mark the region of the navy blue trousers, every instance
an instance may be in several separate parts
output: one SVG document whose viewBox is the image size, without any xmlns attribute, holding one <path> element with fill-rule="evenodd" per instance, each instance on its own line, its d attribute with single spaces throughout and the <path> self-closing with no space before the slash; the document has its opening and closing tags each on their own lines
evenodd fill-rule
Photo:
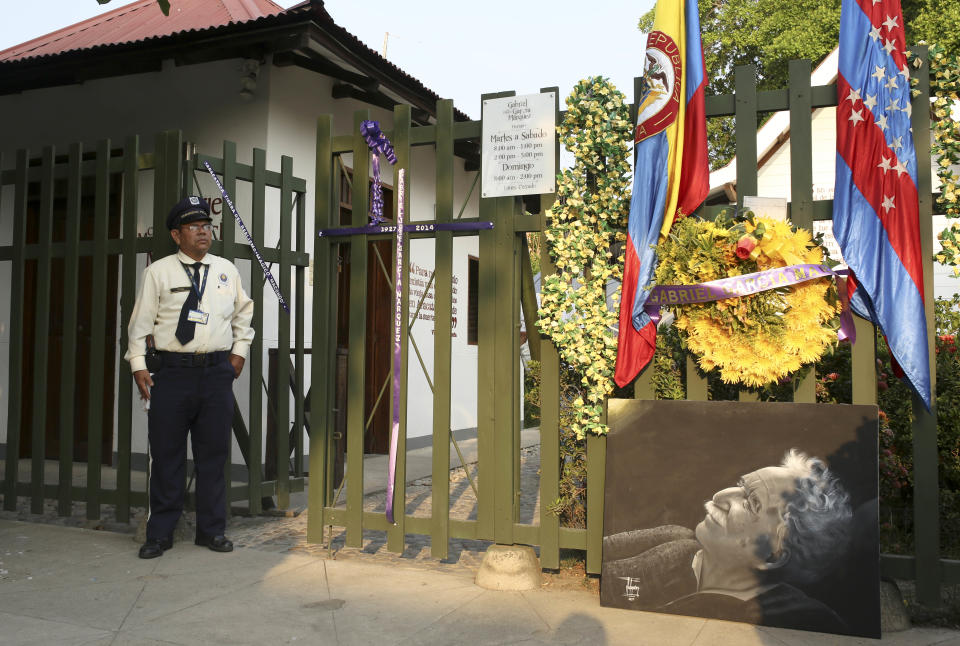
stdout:
<svg viewBox="0 0 960 646">
<path fill-rule="evenodd" d="M 229 446 L 234 404 L 232 388 L 235 372 L 224 351 L 221 359 L 212 365 L 200 366 L 179 365 L 165 357 L 163 367 L 154 375 L 148 419 L 148 437 L 151 454 L 150 489 L 149 494 L 150 506 L 146 534 L 148 539 L 171 537 L 183 510 L 186 479 L 186 445 L 188 432 L 191 438 L 196 477 L 197 533 L 209 536 L 224 535 L 226 522 L 226 485 L 224 472 Z"/>
</svg>

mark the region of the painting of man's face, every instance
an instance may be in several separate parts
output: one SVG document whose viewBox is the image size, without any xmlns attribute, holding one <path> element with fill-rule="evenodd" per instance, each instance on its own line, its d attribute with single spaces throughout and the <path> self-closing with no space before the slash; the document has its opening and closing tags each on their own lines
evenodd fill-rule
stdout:
<svg viewBox="0 0 960 646">
<path fill-rule="evenodd" d="M 873 406 L 717 401 L 682 401 L 609 399 L 608 424 L 600 604 L 611 607 L 704 617 L 814 631 L 878 637 L 880 631 L 878 504 L 877 408 Z"/>
<path fill-rule="evenodd" d="M 769 562 L 780 549 L 778 531 L 783 523 L 782 514 L 785 502 L 796 490 L 797 474 L 785 467 L 772 466 L 759 469 L 743 476 L 737 486 L 720 490 L 705 504 L 706 514 L 695 530 L 696 538 L 713 558 L 750 567 L 758 568 Z"/>
</svg>

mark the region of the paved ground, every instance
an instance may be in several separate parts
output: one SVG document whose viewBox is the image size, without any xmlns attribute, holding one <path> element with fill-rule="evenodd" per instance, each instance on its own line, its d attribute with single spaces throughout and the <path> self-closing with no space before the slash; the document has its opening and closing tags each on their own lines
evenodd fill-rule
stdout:
<svg viewBox="0 0 960 646">
<path fill-rule="evenodd" d="M 518 593 L 494 592 L 477 588 L 469 568 L 452 565 L 437 569 L 422 568 L 415 562 L 389 564 L 373 559 L 327 559 L 308 554 L 240 548 L 229 554 L 218 554 L 181 542 L 159 559 L 138 560 L 130 535 L 0 519 L 0 640 L 5 646 L 50 645 L 155 646 L 177 644 L 400 644 L 405 645 L 490 644 L 560 644 L 682 646 L 841 646 L 878 643 L 873 640 L 847 638 L 718 621 L 600 608 L 596 595 L 585 592 L 540 590 Z M 884 637 L 882 644 L 960 646 L 960 633 L 941 629 L 917 629 Z"/>
<path fill-rule="evenodd" d="M 104 506 L 102 521 L 86 521 L 84 503 L 75 503 L 71 517 L 57 517 L 55 501 L 47 501 L 44 514 L 31 515 L 27 498 L 20 498 L 18 512 L 0 512 L 0 644 L 271 644 L 305 642 L 313 644 L 627 644 L 719 646 L 775 646 L 872 644 L 878 642 L 716 621 L 600 608 L 595 585 L 581 585 L 581 579 L 545 576 L 542 589 L 523 593 L 489 592 L 473 584 L 487 541 L 451 540 L 448 560 L 431 559 L 428 536 L 409 535 L 403 555 L 387 552 L 384 533 L 366 532 L 362 548 L 344 548 L 344 533 L 335 527 L 331 545 L 306 544 L 306 512 L 291 517 L 231 517 L 228 532 L 238 549 L 224 556 L 182 541 L 161 558 L 147 561 L 136 558 L 135 534 L 144 510 L 136 510 L 132 523 L 116 523 L 111 506 Z M 462 446 L 467 464 L 451 470 L 451 518 L 476 518 L 476 500 L 468 477 L 479 479 L 469 444 Z M 534 443 L 521 451 L 521 521 L 537 523 L 539 451 Z M 938 629 L 917 629 L 885 636 L 881 643 L 928 646 L 960 646 L 960 632 Z M 407 488 L 407 514 L 429 516 L 431 483 L 428 469 L 413 473 Z M 369 481 L 365 483 L 365 509 L 383 511 L 384 492 Z M 291 509 L 306 509 L 306 494 L 293 494 Z M 377 477 L 378 465 L 365 465 L 366 480 Z"/>
<path fill-rule="evenodd" d="M 341 558 L 361 557 L 391 563 L 418 561 L 428 568 L 442 565 L 430 557 L 430 536 L 409 534 L 403 555 L 387 552 L 385 532 L 366 531 L 362 548 L 345 548 L 345 533 L 342 528 L 333 528 L 331 541 L 327 545 L 328 532 L 324 534 L 325 543 L 321 545 L 306 543 L 307 513 L 289 517 L 235 515 L 230 518 L 227 533 L 236 545 L 266 551 L 303 553 Z M 131 523 L 117 523 L 112 505 L 103 505 L 100 521 L 87 521 L 85 503 L 75 502 L 71 516 L 58 517 L 56 501 L 47 500 L 42 515 L 30 514 L 30 500 L 20 497 L 17 512 L 0 511 L 0 519 L 40 522 L 68 527 L 106 530 L 121 533 L 143 536 L 141 524 L 145 515 L 145 508 L 131 508 Z M 480 478 L 476 461 L 476 440 L 465 440 L 458 445 L 467 465 L 462 465 L 455 451 L 451 447 L 450 518 L 464 520 L 477 518 L 477 500 L 470 482 L 477 486 Z M 537 429 L 526 429 L 522 438 L 520 522 L 532 524 L 539 523 L 539 438 Z M 407 470 L 410 477 L 406 491 L 407 515 L 430 517 L 432 488 L 430 448 L 408 451 Z M 364 462 L 364 510 L 382 512 L 385 508 L 386 456 L 369 456 Z M 476 571 L 490 542 L 464 539 L 451 539 L 447 562 Z M 291 494 L 291 509 L 298 512 L 307 509 L 306 493 Z M 46 482 L 55 484 L 57 477 L 57 463 L 49 460 Z M 114 471 L 105 467 L 103 471 L 104 487 L 111 488 L 115 479 Z M 187 513 L 183 536 L 193 536 L 193 515 Z M 77 467 L 74 480 L 78 486 L 85 482 L 85 464 Z M 29 481 L 29 460 L 21 460 L 21 481 Z M 339 493 L 337 506 L 345 507 L 346 488 Z M 143 486 L 144 479 L 138 476 L 135 480 Z"/>
</svg>

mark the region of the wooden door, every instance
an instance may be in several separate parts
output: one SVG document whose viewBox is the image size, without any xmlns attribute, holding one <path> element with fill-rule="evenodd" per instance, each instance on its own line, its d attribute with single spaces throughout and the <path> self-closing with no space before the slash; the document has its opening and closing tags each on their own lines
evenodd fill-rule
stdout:
<svg viewBox="0 0 960 646">
<path fill-rule="evenodd" d="M 384 382 L 389 379 L 392 365 L 393 340 L 392 335 L 393 277 L 385 275 L 381 262 L 389 274 L 393 268 L 393 241 L 386 240 L 368 243 L 366 345 L 365 349 L 364 422 L 371 421 L 365 432 L 364 453 L 388 453 L 391 418 L 390 402 L 391 390 L 389 383 L 384 390 Z M 339 258 L 337 284 L 338 289 L 337 348 L 347 349 L 349 345 L 349 319 L 350 243 L 337 244 Z M 348 182 L 341 182 L 341 224 L 349 227 L 351 220 L 351 202 Z M 383 185 L 384 216 L 388 222 L 393 220 L 392 188 Z"/>
<path fill-rule="evenodd" d="M 79 259 L 77 313 L 78 329 L 76 367 L 74 378 L 74 440 L 73 461 L 85 462 L 88 454 L 88 416 L 91 406 L 99 406 L 106 412 L 114 409 L 114 369 L 116 358 L 117 298 L 118 294 L 119 258 L 115 254 L 108 257 L 107 285 L 92 285 L 93 257 L 81 255 Z M 48 348 L 45 370 L 47 375 L 45 449 L 46 459 L 58 459 L 60 455 L 60 419 L 56 411 L 60 396 L 61 362 L 64 340 L 64 298 L 65 262 L 62 256 L 53 258 L 51 265 L 50 306 Z M 26 260 L 25 267 L 23 330 L 22 424 L 20 430 L 20 457 L 30 457 L 34 402 L 33 383 L 35 371 L 36 319 L 38 267 L 37 260 Z M 106 328 L 99 331 L 105 338 L 104 352 L 103 396 L 100 402 L 91 402 L 89 370 L 93 335 L 92 324 L 92 295 L 94 289 L 105 289 L 107 293 Z M 66 226 L 66 181 L 58 181 L 55 186 L 54 216 L 52 236 L 54 243 L 64 243 Z M 93 240 L 94 224 L 94 199 L 92 184 L 84 183 L 81 201 L 80 241 Z M 29 188 L 27 232 L 27 244 L 37 244 L 40 184 L 32 184 Z M 119 238 L 121 196 L 119 175 L 115 175 L 111 181 L 109 237 Z M 101 441 L 102 464 L 112 463 L 113 435 L 113 414 L 104 414 Z"/>
</svg>

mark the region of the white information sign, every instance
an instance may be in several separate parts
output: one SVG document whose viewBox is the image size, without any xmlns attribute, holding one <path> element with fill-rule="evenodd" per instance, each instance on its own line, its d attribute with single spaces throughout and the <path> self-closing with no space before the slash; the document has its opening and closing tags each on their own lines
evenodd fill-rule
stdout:
<svg viewBox="0 0 960 646">
<path fill-rule="evenodd" d="M 517 195 L 554 193 L 556 178 L 555 146 L 556 136 L 556 103 L 555 92 L 483 100 L 482 163 L 482 198 Z"/>
</svg>

